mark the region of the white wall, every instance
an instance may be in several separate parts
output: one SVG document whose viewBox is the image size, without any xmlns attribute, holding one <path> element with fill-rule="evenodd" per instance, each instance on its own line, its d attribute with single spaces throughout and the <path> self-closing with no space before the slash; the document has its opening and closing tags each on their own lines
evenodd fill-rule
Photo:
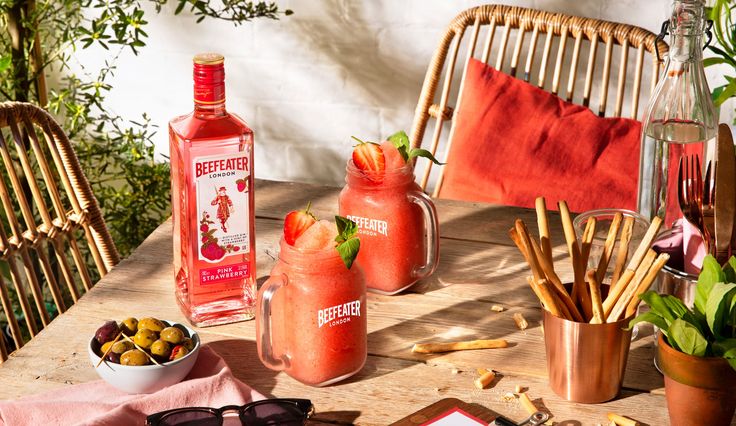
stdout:
<svg viewBox="0 0 736 426">
<path fill-rule="evenodd" d="M 256 132 L 256 175 L 263 178 L 342 184 L 345 164 L 351 150 L 350 134 L 375 140 L 399 129 L 410 130 L 414 111 L 427 65 L 445 27 L 458 12 L 485 2 L 476 0 L 280 0 L 280 6 L 293 9 L 295 14 L 277 21 L 257 20 L 235 28 L 227 22 L 208 20 L 196 25 L 190 15 L 173 16 L 174 2 L 170 2 L 158 16 L 152 8 L 147 11 L 149 40 L 138 57 L 126 53 L 121 57 L 108 101 L 114 111 L 133 120 L 146 111 L 160 127 L 155 143 L 159 152 L 168 153 L 167 121 L 173 116 L 188 112 L 192 106 L 191 58 L 196 52 L 215 51 L 225 54 L 228 109 L 243 116 Z M 669 12 L 670 0 L 498 0 L 497 2 L 634 24 L 656 32 Z M 98 60 L 109 54 L 103 51 L 83 52 L 83 61 Z"/>
</svg>

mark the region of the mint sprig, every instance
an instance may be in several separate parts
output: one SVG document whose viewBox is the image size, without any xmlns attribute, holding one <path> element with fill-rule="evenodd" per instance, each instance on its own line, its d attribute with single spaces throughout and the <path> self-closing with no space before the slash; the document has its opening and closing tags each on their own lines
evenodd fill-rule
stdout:
<svg viewBox="0 0 736 426">
<path fill-rule="evenodd" d="M 337 215 L 335 219 L 338 234 L 335 240 L 338 244 L 336 248 L 346 266 L 349 270 L 358 254 L 360 247 L 360 240 L 357 236 L 358 230 L 359 228 L 355 222 L 347 218 Z"/>
<path fill-rule="evenodd" d="M 446 163 L 439 162 L 428 150 L 419 148 L 411 148 L 410 142 L 407 134 L 403 131 L 399 131 L 389 137 L 388 139 L 397 149 L 407 164 L 413 157 L 421 157 L 426 158 L 438 165 L 443 165 Z"/>
</svg>

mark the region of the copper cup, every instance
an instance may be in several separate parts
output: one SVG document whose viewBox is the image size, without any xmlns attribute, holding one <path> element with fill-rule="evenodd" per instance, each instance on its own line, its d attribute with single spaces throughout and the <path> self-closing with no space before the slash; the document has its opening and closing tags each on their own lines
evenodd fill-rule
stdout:
<svg viewBox="0 0 736 426">
<path fill-rule="evenodd" d="M 595 324 L 581 323 L 559 318 L 544 310 L 543 321 L 548 375 L 551 388 L 556 394 L 569 401 L 581 403 L 598 403 L 610 400 L 617 396 L 622 385 L 631 339 L 631 330 L 624 330 L 628 325 L 631 317 L 614 323 Z"/>
</svg>

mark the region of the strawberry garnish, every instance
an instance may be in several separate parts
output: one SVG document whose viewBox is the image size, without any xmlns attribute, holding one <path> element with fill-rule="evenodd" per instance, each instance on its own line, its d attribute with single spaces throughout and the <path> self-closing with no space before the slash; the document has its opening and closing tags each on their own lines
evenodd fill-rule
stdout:
<svg viewBox="0 0 736 426">
<path fill-rule="evenodd" d="M 385 171 L 385 157 L 380 145 L 372 142 L 365 142 L 353 136 L 352 138 L 359 142 L 354 148 L 352 156 L 353 162 L 358 169 L 364 172 L 376 173 Z"/>
<path fill-rule="evenodd" d="M 286 215 L 284 223 L 284 238 L 287 243 L 294 246 L 296 239 L 300 237 L 310 226 L 316 222 L 316 217 L 310 212 L 311 202 L 309 202 L 305 210 L 292 211 Z"/>
</svg>

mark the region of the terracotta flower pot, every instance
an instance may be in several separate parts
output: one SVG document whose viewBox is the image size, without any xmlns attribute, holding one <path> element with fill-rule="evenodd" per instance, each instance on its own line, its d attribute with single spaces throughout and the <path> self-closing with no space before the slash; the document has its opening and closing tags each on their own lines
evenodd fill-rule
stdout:
<svg viewBox="0 0 736 426">
<path fill-rule="evenodd" d="M 698 357 L 686 354 L 676 350 L 669 345 L 661 333 L 658 342 L 659 361 L 661 369 L 665 376 L 665 391 L 671 426 L 696 426 L 707 425 L 711 426 L 730 425 L 736 406 L 736 372 L 725 359 L 718 357 Z"/>
</svg>

